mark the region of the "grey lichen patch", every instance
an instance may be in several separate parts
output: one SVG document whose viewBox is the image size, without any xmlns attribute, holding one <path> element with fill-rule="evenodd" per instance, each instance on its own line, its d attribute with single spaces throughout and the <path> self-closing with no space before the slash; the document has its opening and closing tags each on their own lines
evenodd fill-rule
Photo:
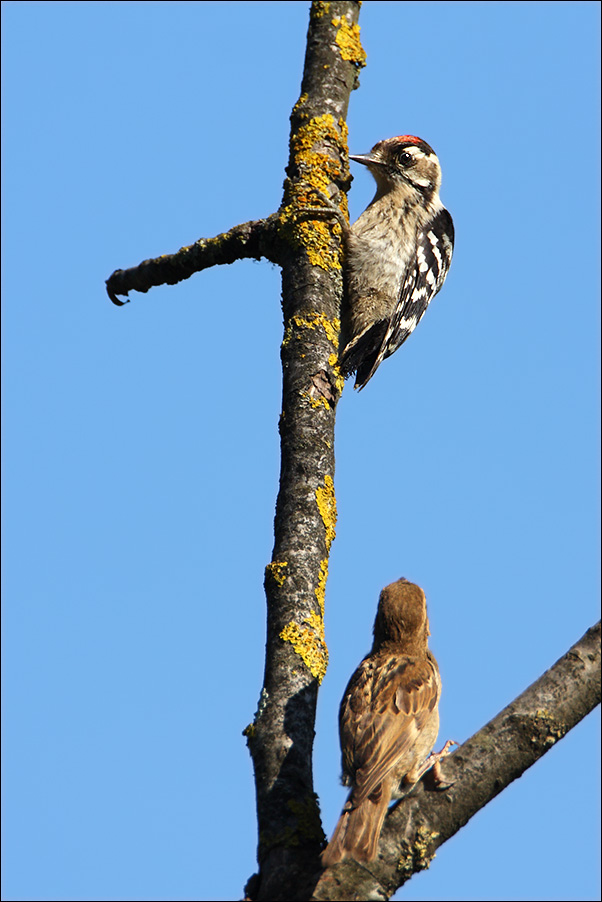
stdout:
<svg viewBox="0 0 602 902">
<path fill-rule="evenodd" d="M 264 711 L 268 703 L 269 697 L 268 693 L 265 688 L 262 688 L 256 713 L 253 722 L 247 725 L 242 732 L 242 735 L 246 737 L 247 745 L 250 746 L 255 737 L 256 731 L 256 723 Z"/>
<path fill-rule="evenodd" d="M 308 795 L 303 800 L 289 800 L 287 804 L 292 813 L 297 817 L 298 825 L 297 836 L 298 834 L 298 841 L 322 843 L 326 838 L 322 828 L 318 798 L 317 794 L 313 793 Z"/>
<path fill-rule="evenodd" d="M 260 856 L 275 846 L 283 846 L 289 848 L 293 848 L 310 844 L 320 844 L 326 839 L 321 824 L 320 812 L 317 795 L 312 793 L 300 800 L 291 799 L 286 803 L 289 810 L 294 817 L 295 825 L 289 824 L 280 832 L 269 833 L 265 831 L 261 833 L 259 841 L 260 845 Z"/>
<path fill-rule="evenodd" d="M 564 722 L 560 721 L 545 709 L 537 709 L 536 711 L 520 712 L 513 712 L 508 716 L 507 721 L 516 748 L 521 749 L 523 753 L 530 755 L 534 747 L 541 754 L 553 745 L 566 734 L 568 728 Z"/>
<path fill-rule="evenodd" d="M 256 728 L 254 723 L 250 723 L 243 729 L 242 734 L 247 740 L 247 746 L 254 739 Z"/>
<path fill-rule="evenodd" d="M 551 746 L 565 735 L 567 731 L 566 724 L 557 721 L 551 713 L 545 710 L 538 709 L 533 719 L 534 731 L 533 742 L 543 742 L 546 746 Z"/>
<path fill-rule="evenodd" d="M 416 833 L 413 845 L 410 849 L 404 842 L 405 851 L 398 860 L 397 869 L 407 879 L 417 872 L 429 868 L 431 861 L 435 858 L 434 845 L 436 840 L 439 836 L 439 832 L 431 831 L 424 827 L 419 827 Z"/>
</svg>

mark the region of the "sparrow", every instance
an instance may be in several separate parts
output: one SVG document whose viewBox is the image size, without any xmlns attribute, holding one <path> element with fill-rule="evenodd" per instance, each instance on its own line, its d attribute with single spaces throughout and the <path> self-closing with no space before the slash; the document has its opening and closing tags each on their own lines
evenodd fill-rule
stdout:
<svg viewBox="0 0 602 902">
<path fill-rule="evenodd" d="M 373 647 L 351 677 L 340 705 L 339 724 L 342 759 L 343 781 L 351 790 L 330 842 L 321 857 L 323 867 L 329 867 L 348 857 L 361 861 L 374 860 L 383 823 L 390 801 L 405 795 L 431 766 L 435 782 L 445 789 L 439 769 L 439 762 L 456 742 L 449 741 L 440 753 L 431 753 L 439 728 L 438 704 L 441 691 L 441 682 L 437 662 L 428 648 L 429 627 L 425 595 L 421 588 L 405 579 L 400 579 L 381 590 L 374 627 Z"/>
</svg>

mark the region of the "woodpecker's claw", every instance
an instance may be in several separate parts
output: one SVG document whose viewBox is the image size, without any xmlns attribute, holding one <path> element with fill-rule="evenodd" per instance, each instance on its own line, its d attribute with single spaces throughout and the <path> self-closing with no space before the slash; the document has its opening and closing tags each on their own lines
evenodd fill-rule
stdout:
<svg viewBox="0 0 602 902">
<path fill-rule="evenodd" d="M 313 188 L 312 193 L 318 197 L 323 205 L 316 207 L 307 206 L 298 211 L 298 215 L 308 219 L 316 218 L 332 218 L 334 215 L 343 231 L 345 237 L 351 229 L 347 218 L 330 196 L 318 189 Z"/>
</svg>

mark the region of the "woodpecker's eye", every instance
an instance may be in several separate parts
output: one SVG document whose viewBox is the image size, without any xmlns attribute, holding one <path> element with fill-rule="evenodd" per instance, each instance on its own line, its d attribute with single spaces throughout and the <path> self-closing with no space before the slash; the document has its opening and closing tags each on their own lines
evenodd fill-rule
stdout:
<svg viewBox="0 0 602 902">
<path fill-rule="evenodd" d="M 412 154 L 405 150 L 399 157 L 399 162 L 404 166 L 408 165 L 413 159 Z"/>
</svg>

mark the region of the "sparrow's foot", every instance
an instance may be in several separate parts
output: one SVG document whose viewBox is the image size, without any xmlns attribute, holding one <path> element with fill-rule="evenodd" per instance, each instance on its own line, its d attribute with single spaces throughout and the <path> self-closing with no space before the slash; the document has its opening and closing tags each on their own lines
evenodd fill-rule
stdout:
<svg viewBox="0 0 602 902">
<path fill-rule="evenodd" d="M 440 761 L 449 755 L 451 748 L 459 743 L 453 740 L 448 740 L 441 751 L 436 753 L 431 753 L 424 763 L 421 769 L 423 774 L 430 769 L 432 772 L 432 778 L 433 788 L 439 791 L 443 791 L 451 787 L 454 783 L 445 780 L 441 772 Z"/>
</svg>

